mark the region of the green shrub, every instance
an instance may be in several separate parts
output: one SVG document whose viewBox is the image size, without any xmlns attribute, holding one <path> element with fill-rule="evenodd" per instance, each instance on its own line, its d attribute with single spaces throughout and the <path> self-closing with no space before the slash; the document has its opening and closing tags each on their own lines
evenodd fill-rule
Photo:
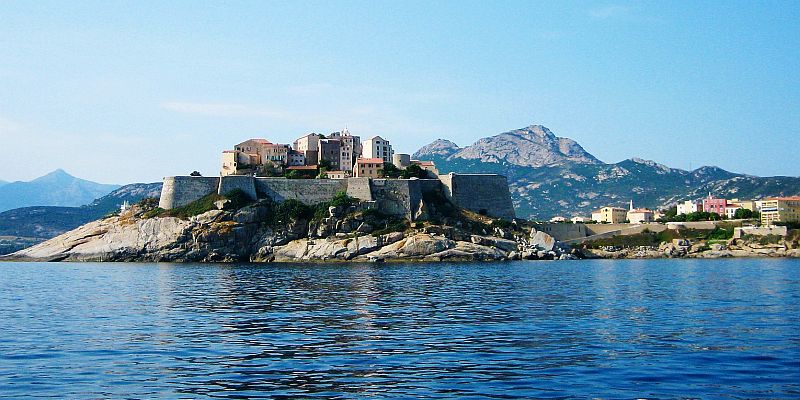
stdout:
<svg viewBox="0 0 800 400">
<path fill-rule="evenodd" d="M 240 189 L 233 189 L 225 194 L 224 197 L 230 201 L 233 209 L 239 209 L 253 202 L 253 200 L 247 193 Z"/>
</svg>

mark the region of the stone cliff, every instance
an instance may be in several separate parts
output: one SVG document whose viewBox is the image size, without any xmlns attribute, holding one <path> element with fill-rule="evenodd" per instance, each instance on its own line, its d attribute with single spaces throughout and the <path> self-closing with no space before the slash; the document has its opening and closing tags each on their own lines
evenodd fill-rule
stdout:
<svg viewBox="0 0 800 400">
<path fill-rule="evenodd" d="M 60 261 L 156 261 L 162 262 L 303 261 L 480 260 L 577 258 L 550 237 L 520 224 L 491 218 L 456 208 L 446 202 L 430 203 L 426 212 L 436 220 L 411 223 L 406 220 L 381 214 L 374 208 L 374 203 L 360 202 L 344 197 L 335 203 L 313 208 L 296 201 L 277 202 L 264 200 L 233 209 L 231 200 L 212 198 L 214 208 L 192 216 L 182 214 L 186 209 L 170 213 L 146 204 L 137 205 L 121 215 L 95 221 L 43 243 L 13 254 L 9 259 Z"/>
</svg>

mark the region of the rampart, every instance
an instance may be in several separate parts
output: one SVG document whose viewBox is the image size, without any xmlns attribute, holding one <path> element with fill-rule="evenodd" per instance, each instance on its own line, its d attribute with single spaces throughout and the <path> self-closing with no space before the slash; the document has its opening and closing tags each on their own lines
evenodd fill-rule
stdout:
<svg viewBox="0 0 800 400">
<path fill-rule="evenodd" d="M 374 201 L 381 212 L 414 220 L 425 216 L 425 199 L 444 195 L 458 206 L 495 217 L 514 218 L 514 211 L 505 177 L 497 175 L 469 175 L 450 174 L 438 176 L 441 179 L 378 179 L 360 178 L 338 179 L 310 179 L 256 178 L 247 176 L 203 177 L 179 176 L 165 178 L 159 206 L 165 210 L 185 205 L 212 193 L 224 194 L 236 189 L 242 190 L 254 199 L 269 197 L 278 202 L 293 199 L 309 205 L 330 201 L 338 192 L 344 192 L 353 197 L 366 201 Z"/>
<path fill-rule="evenodd" d="M 219 187 L 220 181 L 220 177 L 203 177 L 181 176 L 175 176 L 171 177 L 165 177 L 162 189 L 159 203 L 159 207 L 163 209 L 170 209 L 182 206 L 197 200 L 211 193 L 217 192 Z"/>
<path fill-rule="evenodd" d="M 445 194 L 455 205 L 478 213 L 500 218 L 513 219 L 515 215 L 507 180 L 505 176 L 493 174 L 457 174 L 452 173 L 445 175 L 439 175 L 439 180 L 443 183 Z"/>
</svg>

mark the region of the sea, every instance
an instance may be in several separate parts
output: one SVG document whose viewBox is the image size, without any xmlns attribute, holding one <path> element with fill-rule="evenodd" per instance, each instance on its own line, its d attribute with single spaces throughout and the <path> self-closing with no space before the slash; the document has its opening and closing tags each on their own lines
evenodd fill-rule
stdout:
<svg viewBox="0 0 800 400">
<path fill-rule="evenodd" d="M 675 260 L 677 259 L 489 262 L 483 263 L 291 264 L 56 263 L 0 263 L 0 397 L 5 398 L 497 398 L 693 398 L 758 399 L 800 398 L 800 260 L 764 259 Z"/>
</svg>

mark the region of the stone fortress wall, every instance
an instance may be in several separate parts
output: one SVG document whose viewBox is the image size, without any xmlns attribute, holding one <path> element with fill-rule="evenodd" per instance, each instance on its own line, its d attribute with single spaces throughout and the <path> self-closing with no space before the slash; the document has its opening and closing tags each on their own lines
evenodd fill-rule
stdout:
<svg viewBox="0 0 800 400">
<path fill-rule="evenodd" d="M 378 210 L 387 214 L 404 217 L 412 221 L 426 215 L 423 199 L 428 194 L 444 195 L 457 206 L 491 216 L 512 219 L 515 215 L 506 178 L 500 175 L 484 174 L 451 174 L 432 179 L 379 179 L 359 178 L 337 179 L 303 179 L 265 178 L 245 176 L 205 177 L 178 176 L 165 178 L 159 205 L 162 209 L 169 209 L 185 205 L 212 193 L 224 194 L 236 189 L 242 190 L 254 199 L 269 197 L 278 202 L 293 199 L 311 205 L 331 200 L 339 192 L 345 192 L 350 196 L 366 201 L 374 201 Z"/>
</svg>

